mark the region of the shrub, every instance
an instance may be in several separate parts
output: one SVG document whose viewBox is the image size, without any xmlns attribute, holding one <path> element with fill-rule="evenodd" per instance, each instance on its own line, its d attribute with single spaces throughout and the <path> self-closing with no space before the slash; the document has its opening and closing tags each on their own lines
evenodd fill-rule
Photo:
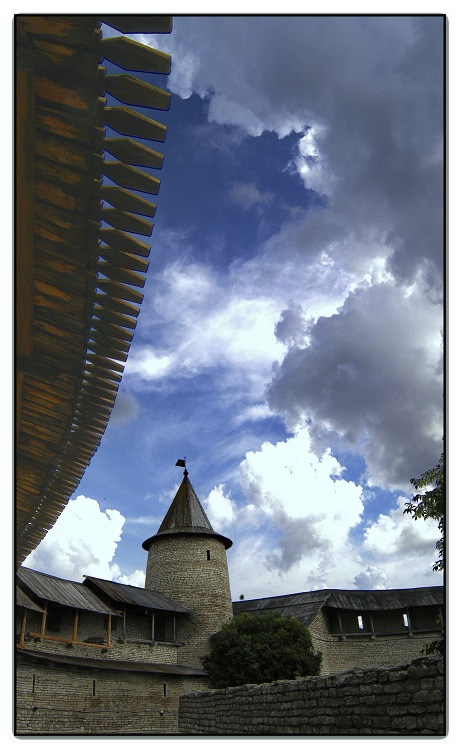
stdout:
<svg viewBox="0 0 460 750">
<path fill-rule="evenodd" d="M 236 616 L 217 633 L 210 637 L 210 653 L 203 658 L 203 664 L 209 675 L 211 688 L 221 688 L 246 684 L 257 684 L 302 676 L 319 674 L 321 659 L 321 653 L 314 654 L 310 631 L 294 617 L 271 614 L 252 615 L 244 613 Z"/>
</svg>

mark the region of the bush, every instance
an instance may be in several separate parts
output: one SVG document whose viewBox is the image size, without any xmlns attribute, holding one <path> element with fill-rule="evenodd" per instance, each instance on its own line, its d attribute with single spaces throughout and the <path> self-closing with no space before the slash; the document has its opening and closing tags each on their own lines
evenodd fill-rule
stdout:
<svg viewBox="0 0 460 750">
<path fill-rule="evenodd" d="M 209 674 L 211 688 L 222 688 L 246 684 L 256 684 L 319 674 L 322 654 L 314 654 L 309 630 L 294 617 L 271 614 L 252 615 L 243 613 L 236 616 L 217 633 L 210 637 L 210 653 L 203 658 L 203 665 Z"/>
</svg>

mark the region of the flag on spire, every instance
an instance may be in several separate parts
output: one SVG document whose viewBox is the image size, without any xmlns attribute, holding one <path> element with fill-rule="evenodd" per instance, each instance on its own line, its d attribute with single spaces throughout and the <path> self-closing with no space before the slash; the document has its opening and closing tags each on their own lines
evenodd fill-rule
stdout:
<svg viewBox="0 0 460 750">
<path fill-rule="evenodd" d="M 185 458 L 183 459 L 178 459 L 176 463 L 176 466 L 185 468 L 186 466 L 186 462 Z"/>
</svg>

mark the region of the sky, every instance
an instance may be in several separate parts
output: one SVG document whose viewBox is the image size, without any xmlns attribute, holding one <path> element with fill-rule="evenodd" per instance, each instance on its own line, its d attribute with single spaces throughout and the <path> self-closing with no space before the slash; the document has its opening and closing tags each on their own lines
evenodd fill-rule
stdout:
<svg viewBox="0 0 460 750">
<path fill-rule="evenodd" d="M 234 540 L 227 556 L 233 598 L 251 598 L 327 588 L 376 589 L 442 585 L 442 576 L 432 571 L 439 534 L 435 521 L 414 521 L 402 511 L 412 494 L 410 480 L 436 464 L 443 449 L 444 197 L 444 158 L 443 18 L 434 16 L 330 16 L 174 17 L 173 34 L 137 38 L 172 55 L 171 76 L 145 78 L 172 91 L 171 110 L 153 116 L 169 127 L 165 144 L 148 144 L 165 154 L 158 199 L 145 297 L 116 404 L 100 447 L 65 511 L 24 565 L 74 581 L 92 575 L 143 587 L 146 557 L 142 542 L 157 531 L 183 476 L 175 461 L 186 456 L 189 477 L 215 530 Z"/>
</svg>

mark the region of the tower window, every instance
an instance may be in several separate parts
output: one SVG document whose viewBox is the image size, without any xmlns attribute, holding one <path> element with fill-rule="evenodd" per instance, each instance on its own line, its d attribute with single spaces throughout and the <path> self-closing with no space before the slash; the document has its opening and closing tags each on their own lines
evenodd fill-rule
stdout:
<svg viewBox="0 0 460 750">
<path fill-rule="evenodd" d="M 208 562 L 211 558 L 211 554 L 209 548 L 206 552 Z"/>
<path fill-rule="evenodd" d="M 408 629 L 410 628 L 410 624 L 409 617 L 408 613 L 403 613 L 403 621 L 404 627 Z"/>
<path fill-rule="evenodd" d="M 365 629 L 364 628 L 364 624 L 362 615 L 358 615 L 357 617 L 358 623 L 358 628 L 361 630 Z"/>
<path fill-rule="evenodd" d="M 167 696 L 167 685 L 165 682 L 163 685 L 163 697 L 166 698 Z"/>
</svg>

